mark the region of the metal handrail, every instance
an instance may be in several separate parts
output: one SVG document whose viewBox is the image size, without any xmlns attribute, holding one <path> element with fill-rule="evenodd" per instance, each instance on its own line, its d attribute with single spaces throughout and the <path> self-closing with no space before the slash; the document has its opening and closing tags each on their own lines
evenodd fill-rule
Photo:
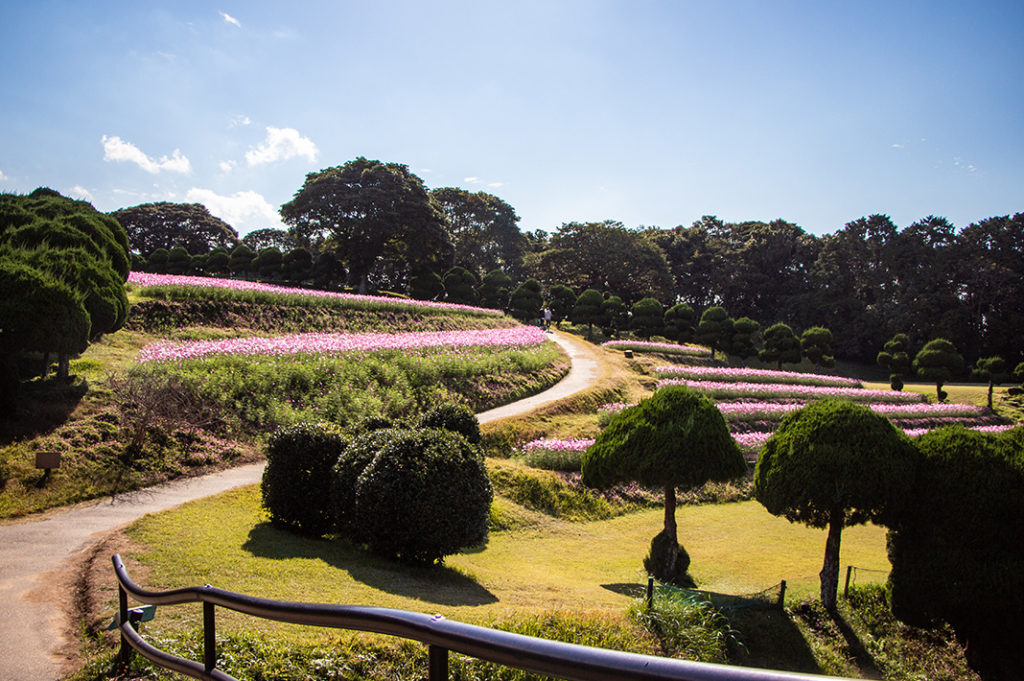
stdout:
<svg viewBox="0 0 1024 681">
<path fill-rule="evenodd" d="M 435 616 L 389 608 L 289 602 L 244 595 L 209 586 L 184 588 L 158 592 L 141 589 L 130 578 L 119 554 L 111 558 L 119 587 L 119 612 L 117 624 L 121 634 L 121 663 L 128 664 L 132 649 L 156 664 L 191 677 L 211 681 L 235 681 L 232 677 L 216 669 L 216 653 L 214 607 L 218 606 L 265 619 L 296 624 L 354 630 L 394 636 L 428 644 L 429 680 L 440 681 L 448 678 L 448 652 L 453 651 L 479 659 L 536 673 L 574 681 L 821 681 L 834 677 L 791 673 L 689 661 L 616 651 L 554 641 L 467 624 Z M 145 604 L 168 605 L 201 602 L 204 608 L 204 660 L 202 664 L 171 655 L 150 645 L 136 631 L 127 603 L 128 595 Z"/>
</svg>

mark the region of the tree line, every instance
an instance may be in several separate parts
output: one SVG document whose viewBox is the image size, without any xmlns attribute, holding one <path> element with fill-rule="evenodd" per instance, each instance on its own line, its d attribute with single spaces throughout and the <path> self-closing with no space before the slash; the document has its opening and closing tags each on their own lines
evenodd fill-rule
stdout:
<svg viewBox="0 0 1024 681">
<path fill-rule="evenodd" d="M 734 317 L 787 325 L 799 331 L 821 326 L 833 331 L 835 357 L 871 363 L 886 340 L 902 332 L 918 350 L 928 339 L 945 338 L 972 359 L 998 354 L 1014 364 L 1024 358 L 1024 309 L 1017 302 L 1024 298 L 1024 213 L 986 218 L 959 230 L 942 217 L 929 216 L 901 229 L 885 215 L 861 216 L 831 234 L 816 236 L 785 220 L 728 223 L 708 215 L 688 226 L 631 229 L 616 221 L 564 223 L 552 232 L 520 230 L 514 208 L 494 195 L 454 188 L 428 189 L 405 165 L 360 159 L 312 173 L 280 212 L 287 229 L 261 229 L 242 237 L 194 203 L 189 211 L 207 213 L 202 221 L 191 214 L 171 221 L 160 219 L 183 204 L 148 204 L 113 212 L 128 233 L 137 266 L 176 271 L 192 270 L 316 283 L 362 291 L 391 291 L 420 298 L 483 303 L 485 277 L 508 277 L 508 294 L 532 278 L 540 285 L 542 300 L 552 305 L 554 288 L 563 286 L 578 294 L 592 288 L 606 299 L 617 298 L 628 308 L 645 297 L 660 301 L 665 311 L 682 302 L 700 314 L 713 307 L 727 308 Z M 510 309 L 508 298 L 493 305 Z M 317 278 L 312 271 L 325 258 Z"/>
</svg>

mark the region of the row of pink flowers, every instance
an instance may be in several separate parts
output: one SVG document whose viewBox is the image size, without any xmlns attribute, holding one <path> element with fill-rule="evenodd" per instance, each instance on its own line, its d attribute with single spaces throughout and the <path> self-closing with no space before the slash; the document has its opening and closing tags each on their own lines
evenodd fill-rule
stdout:
<svg viewBox="0 0 1024 681">
<path fill-rule="evenodd" d="M 521 326 L 513 328 L 457 331 L 347 334 L 335 333 L 308 333 L 271 337 L 250 337 L 208 341 L 190 341 L 184 342 L 158 341 L 144 347 L 136 358 L 137 362 L 160 361 L 178 361 L 211 355 L 242 354 L 246 355 L 337 354 L 352 352 L 369 352 L 386 349 L 415 350 L 430 348 L 505 347 L 525 347 L 538 345 L 546 341 L 545 331 L 537 327 Z"/>
<path fill-rule="evenodd" d="M 897 402 L 904 403 L 926 401 L 922 394 L 892 391 L 828 386 L 809 386 L 785 384 L 709 381 L 695 381 L 681 378 L 679 379 L 663 379 L 656 384 L 658 388 L 670 385 L 683 385 L 717 398 L 757 397 L 810 399 L 843 398 L 859 401 Z"/>
<path fill-rule="evenodd" d="M 696 366 L 668 365 L 656 367 L 654 371 L 661 376 L 676 376 L 693 380 L 712 381 L 741 381 L 761 383 L 772 383 L 837 386 L 861 388 L 861 381 L 844 377 L 820 374 L 746 368 L 712 367 Z"/>
<path fill-rule="evenodd" d="M 129 272 L 128 282 L 142 287 L 157 286 L 178 286 L 218 288 L 323 298 L 336 298 L 361 302 L 369 302 L 385 304 L 390 306 L 399 305 L 411 307 L 436 308 L 499 315 L 504 313 L 500 310 L 476 307 L 468 305 L 380 296 L 376 296 L 279 286 L 252 281 L 180 275 L 172 275 L 136 272 Z"/>
<path fill-rule="evenodd" d="M 645 341 L 623 340 L 614 340 L 604 342 L 601 346 L 613 349 L 625 350 L 628 349 L 641 352 L 643 351 L 705 356 L 709 356 L 710 352 L 708 348 L 699 346 Z"/>
<path fill-rule="evenodd" d="M 966 417 L 979 416 L 987 410 L 982 406 L 959 403 L 930 403 L 923 402 L 902 404 L 882 403 L 872 403 L 867 406 L 873 411 L 890 418 Z M 804 402 L 737 401 L 735 402 L 720 402 L 715 404 L 728 421 L 771 420 L 806 406 Z M 624 403 L 608 403 L 598 406 L 598 412 L 614 413 L 635 405 Z"/>
</svg>

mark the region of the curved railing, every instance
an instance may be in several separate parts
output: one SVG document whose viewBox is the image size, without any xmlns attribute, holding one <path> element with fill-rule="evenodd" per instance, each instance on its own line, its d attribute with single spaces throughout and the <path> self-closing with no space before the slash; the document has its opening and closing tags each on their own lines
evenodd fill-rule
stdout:
<svg viewBox="0 0 1024 681">
<path fill-rule="evenodd" d="M 131 581 L 120 555 L 112 558 L 119 587 L 119 614 L 116 622 L 121 636 L 120 662 L 127 665 L 133 650 L 158 665 L 194 678 L 215 681 L 236 681 L 233 677 L 216 669 L 215 606 L 265 619 L 295 624 L 345 629 L 389 635 L 418 641 L 428 645 L 429 681 L 448 679 L 448 652 L 452 651 L 480 659 L 532 672 L 574 681 L 634 680 L 639 681 L 822 681 L 828 677 L 789 673 L 704 663 L 628 653 L 553 641 L 452 621 L 442 617 L 386 608 L 288 602 L 243 595 L 210 586 L 184 588 L 158 592 L 144 590 Z M 204 661 L 200 663 L 173 656 L 152 646 L 140 636 L 135 627 L 137 618 L 128 607 L 128 595 L 143 604 L 168 605 L 202 602 L 204 610 Z"/>
</svg>

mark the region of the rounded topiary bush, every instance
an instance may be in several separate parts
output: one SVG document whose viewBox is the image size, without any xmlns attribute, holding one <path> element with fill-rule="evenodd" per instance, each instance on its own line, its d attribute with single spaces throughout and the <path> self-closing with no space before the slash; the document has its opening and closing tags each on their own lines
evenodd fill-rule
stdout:
<svg viewBox="0 0 1024 681">
<path fill-rule="evenodd" d="M 416 563 L 432 563 L 469 546 L 477 545 L 486 539 L 492 491 L 482 454 L 460 434 L 442 430 L 388 431 L 389 437 L 359 477 L 357 484 L 352 538 L 377 553 Z"/>
<path fill-rule="evenodd" d="M 418 422 L 417 427 L 423 429 L 440 429 L 461 433 L 470 443 L 475 444 L 479 443 L 481 439 L 479 424 L 475 415 L 469 407 L 462 405 L 448 404 L 435 407 L 424 414 Z"/>
<path fill-rule="evenodd" d="M 267 462 L 261 485 L 263 506 L 267 509 L 273 523 L 315 536 L 320 536 L 330 531 L 334 523 L 334 515 L 330 501 L 332 470 L 348 441 L 338 430 L 328 424 L 303 423 L 279 430 L 272 435 L 267 445 Z"/>
<path fill-rule="evenodd" d="M 359 478 L 383 446 L 395 437 L 395 430 L 388 428 L 380 428 L 366 431 L 354 437 L 339 457 L 333 468 L 331 484 L 331 504 L 333 508 L 335 525 L 338 532 L 351 536 L 354 532 L 356 523 L 355 519 L 356 489 Z"/>
</svg>

